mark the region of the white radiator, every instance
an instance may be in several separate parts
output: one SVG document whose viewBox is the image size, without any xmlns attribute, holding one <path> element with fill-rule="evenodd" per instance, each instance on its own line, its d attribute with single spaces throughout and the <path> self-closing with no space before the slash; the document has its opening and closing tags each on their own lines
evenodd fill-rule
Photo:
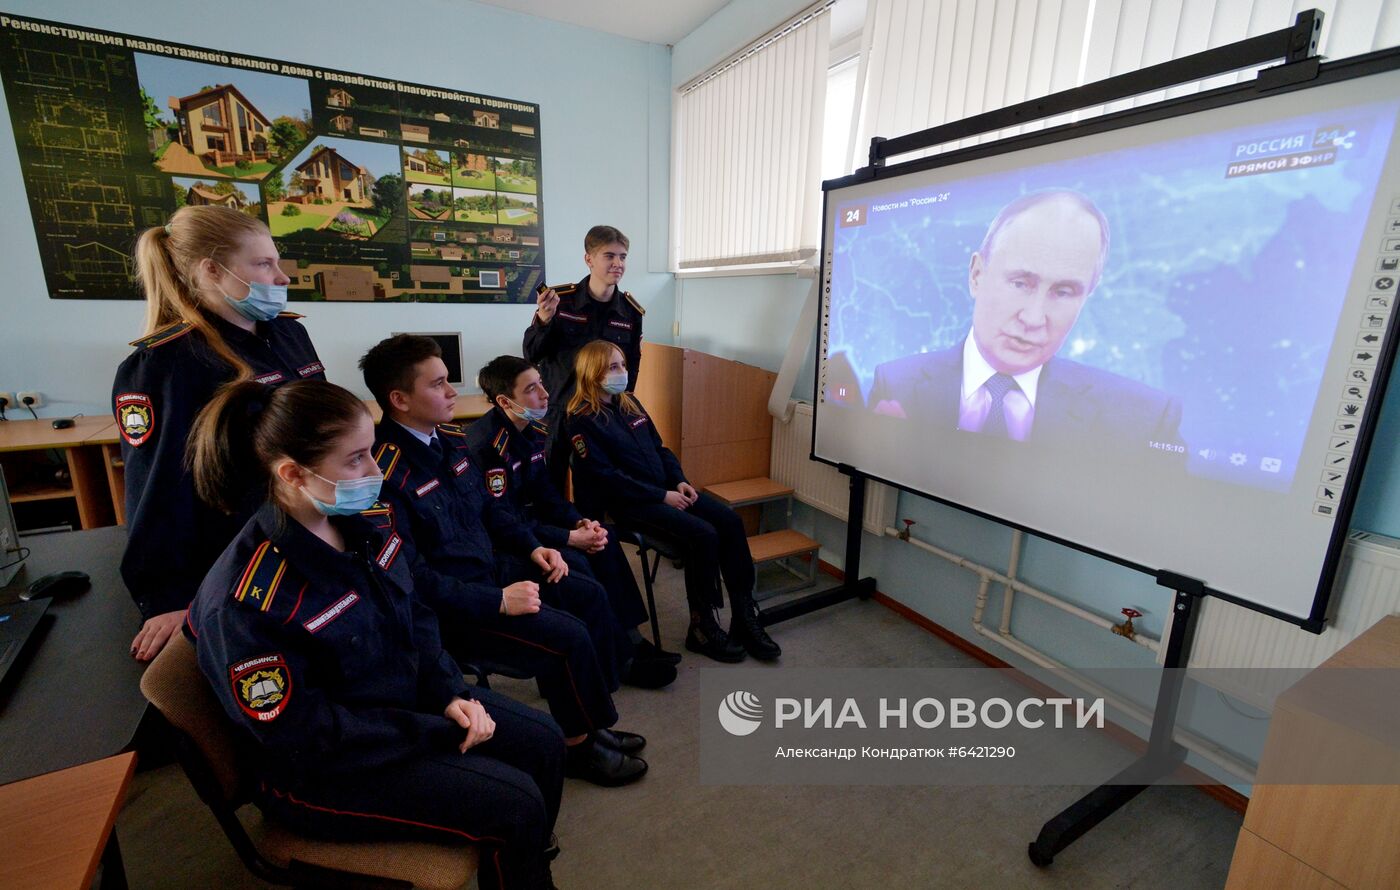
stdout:
<svg viewBox="0 0 1400 890">
<path fill-rule="evenodd" d="M 1314 668 L 1387 615 L 1400 613 L 1400 540 L 1368 532 L 1354 530 L 1347 540 L 1329 605 L 1332 614 L 1322 634 L 1312 634 L 1296 626 L 1228 602 L 1207 596 L 1197 623 L 1190 662 L 1191 668 Z M 1252 671 L 1223 675 L 1234 680 L 1226 691 L 1259 707 L 1269 710 L 1276 695 L 1298 678 L 1293 672 Z"/>
<path fill-rule="evenodd" d="M 810 459 L 813 424 L 813 411 L 810 404 L 795 402 L 789 423 L 774 418 L 770 465 L 770 479 L 795 489 L 794 497 L 801 502 L 845 521 L 847 517 L 849 498 L 849 479 L 830 466 Z M 863 523 L 863 528 L 872 534 L 883 535 L 884 529 L 895 525 L 898 490 L 873 481 L 867 481 Z"/>
</svg>

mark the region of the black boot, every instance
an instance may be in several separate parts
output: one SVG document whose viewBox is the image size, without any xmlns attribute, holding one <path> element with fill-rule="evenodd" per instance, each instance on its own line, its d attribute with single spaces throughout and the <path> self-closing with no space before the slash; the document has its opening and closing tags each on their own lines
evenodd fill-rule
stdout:
<svg viewBox="0 0 1400 890">
<path fill-rule="evenodd" d="M 732 618 L 730 632 L 730 639 L 738 643 L 753 657 L 762 661 L 773 661 L 780 657 L 782 648 L 765 632 L 758 612 L 757 605 L 750 596 L 735 597 L 731 595 Z"/>
<path fill-rule="evenodd" d="M 700 613 L 692 612 L 690 627 L 685 642 L 685 648 L 724 663 L 736 663 L 742 661 L 746 655 L 744 649 L 724 633 L 710 610 Z"/>
</svg>

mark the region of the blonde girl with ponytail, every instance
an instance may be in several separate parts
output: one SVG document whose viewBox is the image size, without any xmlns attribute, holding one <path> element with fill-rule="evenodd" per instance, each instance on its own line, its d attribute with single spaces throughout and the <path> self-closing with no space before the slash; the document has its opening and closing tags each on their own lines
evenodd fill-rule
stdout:
<svg viewBox="0 0 1400 890">
<path fill-rule="evenodd" d="M 273 386 L 304 378 L 324 379 L 324 369 L 299 316 L 285 311 L 289 278 L 281 266 L 277 247 L 263 222 L 232 208 L 207 205 L 180 208 L 165 225 L 147 229 L 139 236 L 135 250 L 136 277 L 147 301 L 144 332 L 117 370 L 111 395 L 125 466 L 125 498 L 128 540 L 122 563 L 122 576 L 145 621 L 130 647 L 133 656 L 144 662 L 154 657 L 177 630 L 206 572 L 241 525 L 252 504 L 228 517 L 200 502 L 184 460 L 185 446 L 196 415 L 223 383 L 249 379 Z"/>
</svg>

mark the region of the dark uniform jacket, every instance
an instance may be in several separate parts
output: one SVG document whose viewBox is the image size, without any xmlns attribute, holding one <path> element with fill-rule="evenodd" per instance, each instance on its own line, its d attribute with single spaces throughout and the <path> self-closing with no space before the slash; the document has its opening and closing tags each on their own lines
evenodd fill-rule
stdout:
<svg viewBox="0 0 1400 890">
<path fill-rule="evenodd" d="M 511 508 L 508 499 L 493 497 L 487 487 L 504 478 L 504 471 L 492 470 L 485 475 L 471 455 L 463 428 L 443 423 L 436 430 L 445 450 L 442 459 L 399 423 L 385 418 L 376 428 L 375 458 L 385 478 L 381 498 L 395 507 L 400 530 L 408 530 L 414 582 L 421 598 L 445 618 L 497 616 L 502 602 L 502 585 L 497 577 L 493 546 L 525 559 L 542 544 Z"/>
<path fill-rule="evenodd" d="M 666 492 L 687 481 L 675 455 L 662 444 L 660 436 L 646 412 L 639 415 L 624 414 L 615 402 L 594 415 L 580 414 L 570 416 L 566 432 L 573 451 L 571 456 L 577 503 L 591 507 L 615 502 L 634 503 L 656 503 L 664 500 Z"/>
<path fill-rule="evenodd" d="M 184 461 L 186 441 L 196 416 L 220 386 L 234 378 L 234 370 L 214 353 L 205 339 L 188 324 L 180 321 L 132 343 L 138 348 L 118 367 L 112 391 L 113 409 L 122 438 L 128 542 L 121 564 L 122 577 L 145 618 L 187 607 L 208 570 L 249 514 L 230 519 L 199 501 Z M 284 313 L 250 333 L 218 317 L 207 316 L 232 350 L 250 364 L 255 378 L 272 386 L 304 378 L 325 379 L 324 369 L 297 314 Z"/>
<path fill-rule="evenodd" d="M 199 665 L 232 721 L 246 763 L 265 781 L 287 791 L 324 776 L 367 770 L 459 744 L 465 732 L 442 715 L 453 697 L 470 698 L 459 668 L 442 649 L 435 615 L 414 596 L 408 564 L 389 508 L 380 504 L 360 515 L 331 520 L 346 538 L 347 552 L 338 552 L 275 506 L 267 503 L 249 520 L 215 563 L 190 607 L 185 630 L 195 643 Z"/>
<path fill-rule="evenodd" d="M 484 473 L 501 470 L 499 487 L 493 482 L 487 487 L 492 495 L 509 500 L 516 513 L 531 529 L 544 546 L 564 551 L 568 544 L 568 534 L 583 518 L 577 509 L 563 497 L 551 478 L 548 469 L 548 428 L 541 422 L 532 422 L 520 431 L 498 406 L 466 428 L 467 442 L 473 456 Z"/>
<path fill-rule="evenodd" d="M 574 361 L 579 348 L 593 340 L 602 339 L 617 344 L 624 356 L 629 374 L 628 391 L 635 387 L 640 363 L 642 335 L 642 317 L 645 311 L 630 293 L 615 289 L 613 298 L 604 304 L 595 300 L 589 294 L 587 276 L 580 283 L 554 288 L 561 299 L 549 324 L 541 324 L 537 313 L 523 336 L 523 356 L 538 367 L 552 404 L 563 407 L 574 390 Z"/>
</svg>

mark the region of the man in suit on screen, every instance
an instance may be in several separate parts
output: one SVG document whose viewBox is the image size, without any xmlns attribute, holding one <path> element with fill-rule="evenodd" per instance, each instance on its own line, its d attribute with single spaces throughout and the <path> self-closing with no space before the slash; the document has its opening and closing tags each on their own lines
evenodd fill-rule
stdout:
<svg viewBox="0 0 1400 890">
<path fill-rule="evenodd" d="M 867 403 L 876 413 L 909 419 L 922 425 L 939 426 L 1021 441 L 1068 444 L 1092 450 L 1150 447 L 1150 442 L 1179 445 L 1180 404 L 1177 399 L 1145 385 L 1056 355 L 1101 277 L 1109 243 L 1109 223 L 1089 198 L 1068 189 L 1032 193 L 1017 199 L 1001 209 L 969 263 L 969 290 L 973 303 L 972 329 L 960 344 L 946 350 L 912 355 L 878 365 Z"/>
</svg>

